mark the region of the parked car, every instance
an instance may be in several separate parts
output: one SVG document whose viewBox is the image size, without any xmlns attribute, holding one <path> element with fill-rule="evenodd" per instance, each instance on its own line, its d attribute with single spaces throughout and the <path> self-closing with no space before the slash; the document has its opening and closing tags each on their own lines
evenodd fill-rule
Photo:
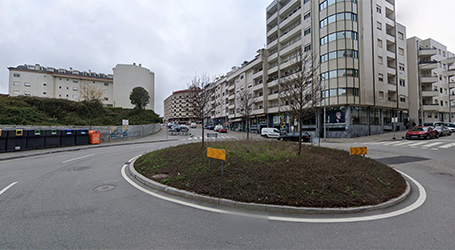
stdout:
<svg viewBox="0 0 455 250">
<path fill-rule="evenodd" d="M 263 136 L 269 138 L 276 138 L 280 136 L 280 131 L 278 129 L 274 128 L 262 128 L 261 132 L 261 136 Z"/>
<path fill-rule="evenodd" d="M 226 127 L 222 127 L 217 130 L 219 133 L 227 133 L 227 128 Z"/>
<path fill-rule="evenodd" d="M 437 126 L 433 128 L 438 131 L 439 135 L 440 136 L 451 135 L 451 131 L 447 128 L 449 127 L 443 126 Z"/>
<path fill-rule="evenodd" d="M 299 141 L 299 132 L 290 132 L 292 133 L 288 133 L 280 135 L 277 139 L 283 141 Z M 311 137 L 309 133 L 305 132 L 302 132 L 302 141 L 305 142 L 309 142 L 311 141 Z"/>
<path fill-rule="evenodd" d="M 174 125 L 174 127 L 173 125 L 169 131 L 170 132 L 188 132 L 189 130 L 189 128 L 185 126 L 178 125 Z"/>
<path fill-rule="evenodd" d="M 455 131 L 455 124 L 451 123 L 448 123 L 447 128 L 452 132 L 450 133 L 454 133 Z"/>
<path fill-rule="evenodd" d="M 197 124 L 193 122 L 192 124 L 191 122 L 190 128 L 197 128 Z"/>
<path fill-rule="evenodd" d="M 206 129 L 211 130 L 213 130 L 215 126 L 212 124 L 210 124 L 206 126 Z"/>
<path fill-rule="evenodd" d="M 223 126 L 221 125 L 217 125 L 213 128 L 215 129 L 213 130 L 218 132 L 218 130 L 223 128 Z"/>
<path fill-rule="evenodd" d="M 435 138 L 439 137 L 438 131 L 433 129 L 433 127 L 429 126 L 417 126 L 410 130 L 406 133 L 406 139 L 424 139 Z"/>
</svg>

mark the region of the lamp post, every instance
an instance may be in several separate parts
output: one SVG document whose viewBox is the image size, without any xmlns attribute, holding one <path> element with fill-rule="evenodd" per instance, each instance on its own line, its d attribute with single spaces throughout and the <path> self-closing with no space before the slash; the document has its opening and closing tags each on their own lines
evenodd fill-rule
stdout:
<svg viewBox="0 0 455 250">
<path fill-rule="evenodd" d="M 450 75 L 448 75 L 448 91 L 449 97 L 448 95 L 449 111 L 449 122 L 452 122 L 452 113 L 451 109 L 452 105 L 451 100 L 451 96 L 450 81 Z M 447 69 L 449 70 L 449 66 Z"/>
<path fill-rule="evenodd" d="M 322 76 L 324 84 L 323 93 L 322 98 L 323 96 L 324 102 L 324 109 L 323 116 L 324 114 L 323 123 L 323 130 L 324 142 L 326 142 L 326 136 L 327 138 L 326 131 L 326 121 L 327 117 L 326 112 L 326 99 L 327 95 L 326 88 L 326 84 L 325 77 Z"/>
</svg>

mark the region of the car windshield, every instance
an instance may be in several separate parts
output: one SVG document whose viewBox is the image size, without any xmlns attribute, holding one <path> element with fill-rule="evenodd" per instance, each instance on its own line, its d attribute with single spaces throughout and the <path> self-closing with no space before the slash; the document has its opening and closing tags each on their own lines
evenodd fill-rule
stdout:
<svg viewBox="0 0 455 250">
<path fill-rule="evenodd" d="M 416 128 L 412 129 L 412 131 L 428 131 L 428 127 L 414 127 Z"/>
</svg>

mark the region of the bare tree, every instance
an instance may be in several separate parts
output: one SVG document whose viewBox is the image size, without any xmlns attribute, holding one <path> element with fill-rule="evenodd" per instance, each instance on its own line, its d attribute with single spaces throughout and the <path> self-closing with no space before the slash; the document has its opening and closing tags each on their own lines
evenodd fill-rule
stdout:
<svg viewBox="0 0 455 250">
<path fill-rule="evenodd" d="M 251 115 L 253 110 L 252 108 L 254 99 L 252 95 L 252 92 L 247 88 L 245 88 L 238 93 L 236 101 L 236 107 L 239 108 L 239 113 L 241 114 L 242 118 L 246 123 L 247 141 L 249 138 L 249 119 Z"/>
<path fill-rule="evenodd" d="M 204 125 L 205 119 L 210 117 L 215 107 L 212 103 L 215 99 L 215 88 L 210 84 L 214 84 L 212 80 L 209 76 L 205 75 L 200 76 L 196 75 L 191 81 L 189 88 L 189 98 L 188 96 L 189 107 L 195 118 L 202 122 L 202 147 L 204 147 L 205 138 L 204 131 Z"/>
<path fill-rule="evenodd" d="M 319 67 L 319 63 L 316 57 L 310 52 L 304 52 L 300 49 L 295 56 L 295 61 L 288 72 L 288 76 L 284 76 L 279 80 L 280 92 L 280 98 L 285 102 L 284 109 L 295 119 L 297 119 L 299 126 L 299 141 L 298 156 L 301 152 L 302 130 L 304 120 L 308 118 L 315 113 L 317 106 L 320 102 L 321 96 L 321 87 L 320 80 L 317 74 Z"/>
<path fill-rule="evenodd" d="M 81 97 L 85 100 L 90 101 L 94 100 L 101 101 L 102 94 L 103 94 L 102 90 L 93 85 L 86 83 L 82 83 L 80 87 L 80 91 Z"/>
</svg>

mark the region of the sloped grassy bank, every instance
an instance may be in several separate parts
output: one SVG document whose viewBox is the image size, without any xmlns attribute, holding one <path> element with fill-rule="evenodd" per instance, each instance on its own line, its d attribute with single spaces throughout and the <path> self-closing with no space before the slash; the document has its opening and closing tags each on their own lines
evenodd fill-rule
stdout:
<svg viewBox="0 0 455 250">
<path fill-rule="evenodd" d="M 211 142 L 207 146 L 226 150 L 226 160 L 224 172 L 224 176 L 221 175 L 221 162 L 213 160 L 210 169 L 206 155 L 206 148 L 202 148 L 200 143 L 187 144 L 151 152 L 139 158 L 135 163 L 135 169 L 143 175 L 151 179 L 176 188 L 214 197 L 230 199 L 235 201 L 303 207 L 324 207 L 328 208 L 343 207 L 353 207 L 379 204 L 401 195 L 406 190 L 406 182 L 400 174 L 386 165 L 368 158 L 354 157 L 352 160 L 347 152 L 333 149 L 305 145 L 301 156 L 296 155 L 296 143 L 290 143 L 274 141 L 226 141 L 222 142 Z"/>
</svg>

